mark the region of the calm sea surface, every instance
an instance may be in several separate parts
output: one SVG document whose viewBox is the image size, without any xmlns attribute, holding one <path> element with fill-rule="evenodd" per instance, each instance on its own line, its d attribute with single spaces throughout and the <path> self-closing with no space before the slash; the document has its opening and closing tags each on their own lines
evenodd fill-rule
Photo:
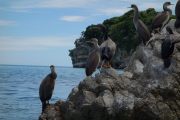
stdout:
<svg viewBox="0 0 180 120">
<path fill-rule="evenodd" d="M 27 66 L 16 66 L 0 65 L 0 120 L 37 120 L 40 114 L 41 110 L 41 103 L 39 99 L 39 86 L 41 82 L 41 81 L 46 75 L 50 73 L 50 70 L 48 66 L 47 67 Z M 57 100 L 62 99 L 66 99 L 71 91 L 73 87 L 74 87 L 79 84 L 79 82 L 85 78 L 85 76 L 84 69 L 71 68 L 65 67 L 56 67 L 56 69 L 58 76 L 56 80 L 56 82 L 54 91 L 51 101 L 50 99 L 50 103 L 55 103 Z"/>
</svg>

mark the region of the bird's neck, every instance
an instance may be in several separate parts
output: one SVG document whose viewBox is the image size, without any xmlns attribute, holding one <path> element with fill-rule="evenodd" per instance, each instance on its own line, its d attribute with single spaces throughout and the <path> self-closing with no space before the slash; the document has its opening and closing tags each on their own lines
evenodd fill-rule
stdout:
<svg viewBox="0 0 180 120">
<path fill-rule="evenodd" d="M 163 8 L 165 12 L 170 12 L 168 13 L 172 14 L 172 10 L 165 5 L 164 4 Z"/>
<path fill-rule="evenodd" d="M 52 70 L 51 73 L 51 77 L 54 79 L 56 79 L 57 75 L 55 70 Z"/>
<path fill-rule="evenodd" d="M 94 45 L 95 49 L 99 48 L 99 47 L 98 43 L 94 43 Z"/>
<path fill-rule="evenodd" d="M 138 20 L 139 16 L 139 11 L 137 7 L 135 7 L 134 10 L 134 16 L 133 20 L 136 21 Z"/>
</svg>

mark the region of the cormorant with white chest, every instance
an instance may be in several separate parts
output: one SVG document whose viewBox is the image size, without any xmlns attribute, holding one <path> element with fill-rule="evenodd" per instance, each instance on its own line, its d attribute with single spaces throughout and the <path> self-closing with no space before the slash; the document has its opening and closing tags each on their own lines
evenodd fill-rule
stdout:
<svg viewBox="0 0 180 120">
<path fill-rule="evenodd" d="M 51 99 L 53 92 L 55 84 L 55 80 L 57 77 L 56 71 L 55 70 L 55 66 L 53 65 L 50 66 L 51 72 L 51 73 L 46 76 L 42 81 L 39 88 L 39 96 L 42 103 L 42 113 L 45 109 L 47 104 L 49 104 L 49 100 Z"/>
<path fill-rule="evenodd" d="M 155 34 L 156 30 L 159 34 L 160 32 L 169 21 L 170 18 L 172 14 L 172 10 L 169 8 L 167 7 L 174 4 L 171 4 L 171 2 L 165 2 L 163 5 L 163 7 L 164 11 L 155 16 L 154 20 L 153 20 L 152 24 L 151 28 L 152 26 L 152 33 L 153 31 Z"/>
</svg>

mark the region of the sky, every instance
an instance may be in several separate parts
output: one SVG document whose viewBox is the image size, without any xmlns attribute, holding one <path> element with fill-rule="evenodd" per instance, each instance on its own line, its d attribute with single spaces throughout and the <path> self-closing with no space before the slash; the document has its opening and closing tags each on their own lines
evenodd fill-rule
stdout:
<svg viewBox="0 0 180 120">
<path fill-rule="evenodd" d="M 74 43 L 75 39 L 80 38 L 81 32 L 85 30 L 87 26 L 93 24 L 97 24 L 101 23 L 106 19 L 117 16 L 120 16 L 131 9 L 127 8 L 132 4 L 137 4 L 140 10 L 145 10 L 148 8 L 154 8 L 158 11 L 162 11 L 162 5 L 166 0 L 0 0 L 0 64 L 21 65 L 40 65 L 47 66 L 53 64 L 57 66 L 72 66 L 71 58 L 69 56 L 69 50 L 75 48 Z M 171 0 L 175 5 L 177 0 Z M 173 11 L 174 11 L 174 7 L 171 7 Z"/>
</svg>

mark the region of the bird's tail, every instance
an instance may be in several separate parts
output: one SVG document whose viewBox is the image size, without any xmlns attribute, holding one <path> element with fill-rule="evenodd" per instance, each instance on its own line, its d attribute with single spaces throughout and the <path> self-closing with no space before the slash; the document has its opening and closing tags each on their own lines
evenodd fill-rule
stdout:
<svg viewBox="0 0 180 120">
<path fill-rule="evenodd" d="M 171 64 L 171 58 L 168 58 L 163 60 L 164 62 L 164 66 L 165 68 L 169 68 L 169 67 Z"/>
<path fill-rule="evenodd" d="M 46 107 L 46 101 L 45 101 L 43 102 L 42 103 L 42 111 L 43 113 Z"/>
<path fill-rule="evenodd" d="M 180 28 L 180 20 L 176 19 L 175 26 L 175 28 Z"/>
</svg>

